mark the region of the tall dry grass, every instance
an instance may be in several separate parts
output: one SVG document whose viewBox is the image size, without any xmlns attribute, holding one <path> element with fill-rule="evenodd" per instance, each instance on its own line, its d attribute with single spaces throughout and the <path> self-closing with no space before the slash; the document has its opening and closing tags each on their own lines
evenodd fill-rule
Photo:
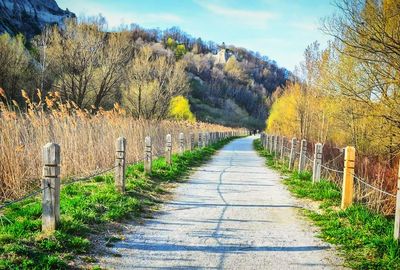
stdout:
<svg viewBox="0 0 400 270">
<path fill-rule="evenodd" d="M 393 215 L 395 210 L 396 200 L 394 197 L 387 194 L 385 192 L 395 195 L 397 190 L 398 159 L 392 160 L 383 156 L 374 156 L 362 154 L 357 152 L 355 162 L 354 197 L 354 201 L 365 206 L 374 211 L 387 215 Z M 325 144 L 323 150 L 323 158 L 322 162 L 324 166 L 339 171 L 343 171 L 344 167 L 344 156 L 343 149 L 339 148 L 332 144 Z M 340 189 L 342 186 L 344 174 L 322 168 L 321 173 L 322 177 L 336 183 Z M 307 156 L 313 157 L 314 153 L 314 143 L 308 142 Z M 368 185 L 375 187 L 376 189 L 372 188 Z M 309 168 L 312 170 L 312 166 Z"/>
<path fill-rule="evenodd" d="M 182 131 L 187 139 L 190 132 L 195 133 L 197 141 L 197 132 L 212 131 L 234 131 L 232 129 L 217 125 L 176 121 L 163 121 L 159 122 L 139 120 L 126 116 L 125 112 L 117 104 L 112 111 L 101 110 L 94 114 L 79 109 L 71 102 L 63 102 L 57 93 L 52 93 L 43 98 L 40 92 L 37 93 L 37 102 L 32 102 L 23 91 L 26 102 L 26 108 L 14 109 L 18 106 L 15 102 L 6 100 L 0 101 L 0 201 L 17 198 L 39 187 L 42 167 L 41 155 L 43 146 L 49 142 L 55 142 L 61 145 L 61 177 L 82 176 L 95 171 L 113 167 L 115 150 L 115 140 L 120 136 L 124 136 L 127 140 L 127 162 L 133 162 L 143 158 L 144 140 L 145 136 L 152 136 L 154 155 L 162 153 L 166 134 L 171 133 L 174 139 L 174 145 L 177 146 L 178 134 Z"/>
<path fill-rule="evenodd" d="M 398 158 L 391 160 L 381 156 L 370 156 L 357 153 L 355 161 L 354 201 L 367 207 L 375 212 L 390 216 L 394 214 L 396 203 L 396 198 L 381 191 L 384 191 L 390 194 L 395 195 L 397 191 L 397 176 L 399 168 Z M 332 144 L 328 143 L 323 146 L 321 178 L 328 180 L 336 184 L 339 189 L 342 190 L 344 163 L 344 155 L 343 148 L 339 148 Z M 306 171 L 312 172 L 315 142 L 308 142 L 307 147 Z M 291 145 L 291 141 L 287 139 L 283 142 L 286 148 L 284 157 L 289 158 Z M 297 156 L 294 169 L 297 170 L 299 161 Z M 298 143 L 296 152 L 300 153 L 300 143 Z M 367 185 L 359 180 L 366 181 Z M 376 188 L 372 188 L 369 185 Z"/>
</svg>

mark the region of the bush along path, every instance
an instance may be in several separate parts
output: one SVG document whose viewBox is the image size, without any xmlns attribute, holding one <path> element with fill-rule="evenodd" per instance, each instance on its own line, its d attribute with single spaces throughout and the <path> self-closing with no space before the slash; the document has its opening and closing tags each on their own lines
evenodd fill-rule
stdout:
<svg viewBox="0 0 400 270">
<path fill-rule="evenodd" d="M 192 167 L 198 166 L 208 160 L 218 150 L 234 138 L 229 138 L 203 148 L 197 148 L 192 151 L 187 151 L 180 155 L 172 155 L 172 165 L 167 165 L 163 157 L 153 161 L 152 173 L 151 177 L 144 173 L 144 164 L 140 163 L 127 167 L 126 195 L 116 192 L 113 174 L 106 174 L 92 178 L 85 182 L 78 182 L 61 188 L 61 199 L 60 203 L 61 219 L 60 226 L 53 235 L 44 235 L 41 231 L 41 221 L 42 209 L 40 199 L 36 197 L 10 206 L 0 211 L 0 269 L 62 269 L 75 268 L 73 262 L 78 255 L 82 257 L 91 250 L 92 246 L 89 235 L 94 233 L 99 235 L 108 223 L 138 217 L 150 207 L 155 205 L 166 191 L 163 187 L 166 183 L 180 181 L 189 172 Z"/>
<path fill-rule="evenodd" d="M 346 262 L 346 266 L 356 269 L 400 269 L 400 249 L 399 245 L 393 238 L 393 218 L 380 215 L 372 212 L 365 207 L 359 204 L 355 204 L 346 210 L 340 210 L 340 205 L 341 195 L 339 187 L 327 180 L 323 179 L 320 182 L 313 184 L 311 180 L 311 174 L 308 172 L 297 173 L 289 170 L 286 162 L 282 162 L 272 154 L 264 150 L 259 139 L 254 141 L 254 147 L 260 155 L 266 158 L 266 166 L 277 170 L 286 177 L 284 181 L 288 188 L 296 197 L 308 199 L 318 202 L 319 210 L 304 209 L 304 214 L 312 220 L 317 225 L 322 229 L 319 235 L 326 242 L 337 245 L 342 252 Z"/>
</svg>

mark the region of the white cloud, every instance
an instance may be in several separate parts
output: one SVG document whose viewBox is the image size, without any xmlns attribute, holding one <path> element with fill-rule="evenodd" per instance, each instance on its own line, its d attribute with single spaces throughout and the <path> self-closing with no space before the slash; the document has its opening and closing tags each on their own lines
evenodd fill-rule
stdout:
<svg viewBox="0 0 400 270">
<path fill-rule="evenodd" d="M 257 28 L 265 28 L 271 20 L 277 19 L 278 14 L 272 12 L 261 10 L 262 11 L 252 10 L 248 10 L 226 7 L 209 3 L 202 1 L 195 1 L 196 3 L 210 12 L 215 14 L 229 19 L 233 19 L 241 22 L 239 23 L 250 25 Z"/>
<path fill-rule="evenodd" d="M 316 23 L 308 22 L 297 21 L 297 22 L 290 23 L 292 27 L 300 30 L 309 31 L 317 31 L 319 27 L 320 26 Z"/>
<path fill-rule="evenodd" d="M 130 11 L 116 11 L 112 10 L 106 5 L 98 3 L 94 4 L 92 3 L 79 1 L 79 3 L 74 0 L 70 0 L 69 5 L 79 7 L 79 10 L 74 10 L 78 16 L 95 16 L 100 14 L 105 17 L 108 23 L 110 28 L 118 27 L 122 24 L 127 24 L 136 23 L 144 26 L 153 27 L 162 24 L 166 24 L 174 26 L 183 22 L 183 19 L 175 14 L 171 13 L 163 12 L 156 12 L 142 13 Z"/>
<path fill-rule="evenodd" d="M 123 24 L 127 24 L 136 23 L 144 26 L 149 25 L 153 26 L 158 25 L 161 23 L 173 25 L 180 24 L 178 23 L 184 22 L 182 18 L 174 14 L 168 13 L 149 13 L 119 12 L 116 13 L 104 11 L 102 13 L 106 18 L 108 22 L 111 27 L 115 27 Z"/>
</svg>

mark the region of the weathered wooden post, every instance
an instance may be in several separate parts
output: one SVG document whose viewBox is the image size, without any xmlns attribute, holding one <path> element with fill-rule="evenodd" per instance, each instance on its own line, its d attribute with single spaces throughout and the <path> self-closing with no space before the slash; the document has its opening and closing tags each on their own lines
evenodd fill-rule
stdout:
<svg viewBox="0 0 400 270">
<path fill-rule="evenodd" d="M 267 150 L 268 149 L 269 135 L 268 134 L 264 134 L 264 149 Z"/>
<path fill-rule="evenodd" d="M 264 141 L 265 139 L 264 146 L 265 144 L 264 149 L 267 150 L 267 148 L 269 139 L 269 135 L 267 132 L 265 135 Z"/>
<path fill-rule="evenodd" d="M 295 162 L 296 156 L 296 152 L 297 140 L 296 138 L 292 138 L 291 144 L 291 148 L 289 162 L 289 170 L 293 170 Z"/>
<path fill-rule="evenodd" d="M 115 147 L 116 145 L 115 166 L 115 185 L 118 192 L 124 193 L 125 191 L 125 173 L 126 159 L 125 161 L 126 153 L 126 139 L 123 137 L 119 137 L 116 141 Z"/>
<path fill-rule="evenodd" d="M 203 147 L 202 136 L 202 132 L 199 132 L 198 137 L 198 146 L 199 148 Z"/>
<path fill-rule="evenodd" d="M 264 138 L 265 134 L 263 131 L 260 135 L 260 141 L 263 148 L 264 148 Z"/>
<path fill-rule="evenodd" d="M 60 145 L 53 143 L 49 143 L 44 146 L 43 151 L 43 159 L 42 198 L 42 231 L 46 233 L 51 233 L 55 231 L 60 221 Z"/>
<path fill-rule="evenodd" d="M 147 136 L 145 139 L 145 143 L 144 158 L 144 169 L 146 173 L 151 174 L 152 172 L 152 146 L 151 137 Z"/>
<path fill-rule="evenodd" d="M 280 151 L 280 159 L 282 160 L 284 159 L 285 147 L 284 149 L 285 139 L 286 141 L 285 137 L 281 137 Z"/>
<path fill-rule="evenodd" d="M 270 140 L 268 148 L 269 148 L 269 152 L 272 154 L 274 142 L 275 140 L 275 135 L 271 135 L 271 140 Z"/>
<path fill-rule="evenodd" d="M 313 169 L 312 179 L 313 183 L 319 182 L 320 181 L 321 173 L 322 155 L 323 145 L 320 143 L 316 143 L 315 146 L 314 156 Z"/>
<path fill-rule="evenodd" d="M 394 234 L 394 239 L 398 241 L 399 241 L 400 237 L 400 161 L 399 163 L 399 167 L 397 184 L 396 203 L 395 215 Z"/>
<path fill-rule="evenodd" d="M 179 145 L 180 153 L 183 154 L 185 150 L 185 138 L 184 133 L 180 133 L 179 136 Z"/>
<path fill-rule="evenodd" d="M 265 148 L 265 136 L 266 136 L 265 132 L 263 132 L 260 137 L 260 141 L 263 149 Z"/>
<path fill-rule="evenodd" d="M 189 135 L 189 149 L 191 152 L 194 148 L 194 141 L 195 137 L 194 139 L 194 135 L 195 134 L 191 133 Z"/>
<path fill-rule="evenodd" d="M 280 139 L 280 136 L 276 135 L 275 137 L 274 150 L 275 155 L 279 154 L 278 153 L 278 147 Z"/>
<path fill-rule="evenodd" d="M 172 138 L 171 134 L 167 134 L 166 136 L 165 147 L 165 160 L 167 164 L 171 165 L 172 163 Z"/>
<path fill-rule="evenodd" d="M 341 209 L 345 209 L 352 205 L 354 188 L 354 176 L 355 154 L 355 148 L 350 146 L 349 146 L 345 148 L 344 169 L 342 194 Z"/>
<path fill-rule="evenodd" d="M 301 172 L 305 170 L 306 161 L 307 147 L 307 141 L 304 139 L 301 140 L 300 150 L 299 163 L 298 172 Z"/>
<path fill-rule="evenodd" d="M 273 143 L 274 137 L 274 135 L 270 135 L 269 138 L 268 146 L 267 147 L 269 152 L 271 153 L 272 152 L 271 148 L 273 147 L 271 147 Z"/>
</svg>

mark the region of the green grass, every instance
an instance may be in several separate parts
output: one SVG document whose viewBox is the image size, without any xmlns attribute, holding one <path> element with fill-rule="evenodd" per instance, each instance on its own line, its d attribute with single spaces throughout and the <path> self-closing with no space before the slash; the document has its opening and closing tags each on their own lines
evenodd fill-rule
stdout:
<svg viewBox="0 0 400 270">
<path fill-rule="evenodd" d="M 266 165 L 279 171 L 288 177 L 283 181 L 287 185 L 290 191 L 297 197 L 311 199 L 320 203 L 320 211 L 304 210 L 305 215 L 309 217 L 315 224 L 321 228 L 320 237 L 327 242 L 337 245 L 342 252 L 345 259 L 346 266 L 356 269 L 400 269 L 400 247 L 398 243 L 393 240 L 393 229 L 394 223 L 393 218 L 385 216 L 372 212 L 362 205 L 356 204 L 345 210 L 340 210 L 340 204 L 341 194 L 339 188 L 334 184 L 323 179 L 320 183 L 313 184 L 311 180 L 311 174 L 308 172 L 290 172 L 285 165 L 277 161 L 274 156 L 262 149 L 260 140 L 254 140 L 254 147 L 260 155 L 266 158 Z"/>
<path fill-rule="evenodd" d="M 151 177 L 145 174 L 143 163 L 130 166 L 127 169 L 126 195 L 122 195 L 115 190 L 113 175 L 109 174 L 95 177 L 87 182 L 76 183 L 61 188 L 61 200 L 60 204 L 61 216 L 61 222 L 57 231 L 52 235 L 42 235 L 41 230 L 41 206 L 39 198 L 33 198 L 10 206 L 0 213 L 0 269 L 66 269 L 70 268 L 68 264 L 76 255 L 88 253 L 92 244 L 88 237 L 89 233 L 99 233 L 102 225 L 112 221 L 119 221 L 140 216 L 147 208 L 157 203 L 158 199 L 165 191 L 162 185 L 169 182 L 183 181 L 183 177 L 189 172 L 192 167 L 200 165 L 206 161 L 220 148 L 232 139 L 227 139 L 204 148 L 187 151 L 180 155 L 173 155 L 173 162 L 172 166 L 167 165 L 162 157 L 153 162 L 153 171 Z"/>
</svg>

